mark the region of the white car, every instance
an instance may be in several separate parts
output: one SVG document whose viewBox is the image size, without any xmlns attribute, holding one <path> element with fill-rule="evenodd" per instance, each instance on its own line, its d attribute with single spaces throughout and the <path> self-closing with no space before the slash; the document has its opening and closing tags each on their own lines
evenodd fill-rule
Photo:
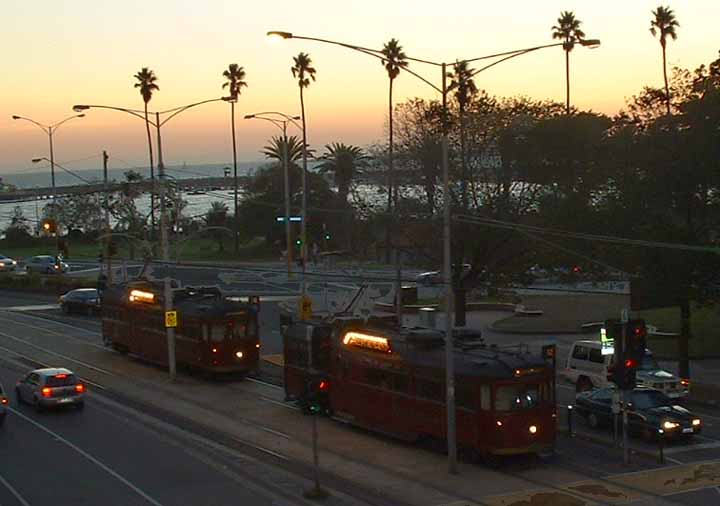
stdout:
<svg viewBox="0 0 720 506">
<path fill-rule="evenodd" d="M 69 268 L 68 264 L 60 260 L 56 257 L 48 255 L 38 255 L 40 256 L 35 256 L 27 260 L 25 264 L 25 268 L 28 273 L 37 272 L 43 274 L 59 274 L 67 272 Z"/>
<path fill-rule="evenodd" d="M 3 255 L 0 255 L 0 272 L 11 272 L 15 270 L 17 266 L 17 261 L 11 258 L 7 257 Z"/>
<path fill-rule="evenodd" d="M 415 279 L 416 283 L 420 285 L 427 286 L 439 285 L 443 283 L 443 275 L 442 271 L 429 271 L 417 275 Z M 470 264 L 463 264 L 462 269 L 462 276 L 467 275 L 470 271 L 472 267 Z"/>
<path fill-rule="evenodd" d="M 600 341 L 582 340 L 574 343 L 568 357 L 566 367 L 562 372 L 566 379 L 575 384 L 578 392 L 609 386 L 613 383 L 608 381 L 608 369 L 612 367 L 614 355 L 602 355 Z M 659 390 L 669 397 L 674 399 L 686 397 L 689 393 L 689 382 L 682 380 L 677 376 L 660 368 L 648 349 L 636 372 L 636 384 Z"/>
</svg>

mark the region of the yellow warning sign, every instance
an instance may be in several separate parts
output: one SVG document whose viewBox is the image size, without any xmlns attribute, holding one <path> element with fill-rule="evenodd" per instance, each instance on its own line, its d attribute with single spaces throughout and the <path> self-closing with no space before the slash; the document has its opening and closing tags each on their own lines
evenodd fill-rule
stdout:
<svg viewBox="0 0 720 506">
<path fill-rule="evenodd" d="M 308 295 L 303 295 L 300 300 L 299 309 L 299 314 L 300 320 L 310 320 L 312 316 L 312 300 Z"/>
<path fill-rule="evenodd" d="M 166 328 L 173 328 L 177 327 L 178 324 L 177 311 L 166 311 L 165 314 L 165 324 Z"/>
</svg>

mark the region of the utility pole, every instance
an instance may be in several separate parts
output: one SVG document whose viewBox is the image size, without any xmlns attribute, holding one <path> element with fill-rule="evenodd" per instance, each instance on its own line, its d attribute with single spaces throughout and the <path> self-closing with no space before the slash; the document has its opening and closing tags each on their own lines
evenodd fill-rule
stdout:
<svg viewBox="0 0 720 506">
<path fill-rule="evenodd" d="M 160 181 L 160 221 L 161 249 L 163 262 L 167 265 L 169 261 L 169 252 L 167 222 L 167 212 L 165 199 L 166 193 L 166 184 L 165 169 L 163 161 L 161 136 L 160 127 L 160 115 L 156 112 L 157 145 L 158 157 L 158 177 Z M 168 363 L 170 380 L 174 381 L 176 377 L 175 328 L 170 326 L 166 326 L 166 330 L 168 350 Z M 167 274 L 164 278 L 164 310 L 165 314 L 173 310 L 173 295 L 170 276 Z"/>
<path fill-rule="evenodd" d="M 111 247 L 112 238 L 111 234 L 109 206 L 109 193 L 108 170 L 108 161 L 109 157 L 105 149 L 103 152 L 103 175 L 105 199 L 104 198 L 105 216 L 106 242 L 105 255 L 107 265 L 106 270 L 107 285 L 112 284 L 112 270 Z"/>
<path fill-rule="evenodd" d="M 447 79 L 446 64 L 442 62 L 442 93 L 443 121 L 442 154 L 444 211 L 443 222 L 443 269 L 445 289 L 445 310 L 446 314 L 445 321 L 446 401 L 448 460 L 448 473 L 457 474 L 456 408 L 455 402 L 454 373 L 454 347 L 452 331 L 453 303 L 452 277 L 450 256 L 451 252 L 450 243 L 450 206 L 449 183 L 448 138 Z"/>
<path fill-rule="evenodd" d="M 292 277 L 292 254 L 294 247 L 292 243 L 290 217 L 290 199 L 288 157 L 287 119 L 282 122 L 283 127 L 283 161 L 284 183 L 285 217 L 286 252 L 288 280 Z"/>
</svg>

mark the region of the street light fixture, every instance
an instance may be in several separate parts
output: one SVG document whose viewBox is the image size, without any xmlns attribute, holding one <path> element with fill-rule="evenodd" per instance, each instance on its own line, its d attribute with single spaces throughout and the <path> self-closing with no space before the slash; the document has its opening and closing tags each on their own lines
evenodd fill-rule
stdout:
<svg viewBox="0 0 720 506">
<path fill-rule="evenodd" d="M 245 115 L 243 119 L 258 119 L 267 121 L 280 128 L 283 134 L 283 152 L 282 156 L 283 160 L 284 184 L 285 216 L 286 254 L 288 278 L 292 277 L 292 247 L 291 243 L 290 210 L 289 169 L 289 160 L 287 130 L 287 124 L 292 123 L 298 130 L 303 128 L 296 122 L 302 118 L 299 116 L 292 116 L 282 113 L 273 111 Z M 267 117 L 273 115 L 277 117 Z"/>
<path fill-rule="evenodd" d="M 148 119 L 149 124 L 156 128 L 156 137 L 158 156 L 157 168 L 160 181 L 160 224 L 162 257 L 164 262 L 170 262 L 167 228 L 167 210 L 165 204 L 166 177 L 162 151 L 161 127 L 177 115 L 191 108 L 208 103 L 226 100 L 222 97 L 197 102 L 154 113 L 155 121 Z M 137 117 L 145 122 L 144 111 L 120 107 L 101 105 L 75 104 L 72 109 L 77 112 L 85 111 L 92 108 L 101 109 L 107 109 L 126 113 Z M 168 348 L 168 358 L 169 374 L 172 382 L 176 377 L 175 334 L 173 327 L 166 327 Z M 173 294 L 169 276 L 165 276 L 164 283 L 164 297 L 165 313 L 173 310 Z M 161 120 L 161 115 L 168 116 Z"/>
<path fill-rule="evenodd" d="M 457 456 L 455 398 L 452 327 L 453 295 L 451 266 L 450 233 L 449 163 L 448 140 L 449 120 L 447 98 L 448 93 L 447 78 L 447 63 L 433 61 L 410 57 L 406 60 L 440 67 L 442 73 L 441 88 L 405 66 L 399 69 L 416 77 L 441 94 L 443 111 L 442 136 L 443 202 L 443 279 L 446 290 L 445 342 L 447 434 L 448 448 L 448 471 L 452 474 L 457 473 Z M 512 58 L 546 48 L 564 46 L 565 42 L 559 42 L 473 58 L 456 61 L 455 64 L 464 62 L 469 63 L 482 60 L 494 59 L 498 60 L 474 72 L 472 76 Z M 294 35 L 290 32 L 273 30 L 266 32 L 268 36 L 286 39 L 299 39 L 336 45 L 363 53 L 381 60 L 386 59 L 380 50 L 319 38 Z M 596 39 L 576 41 L 584 46 L 592 48 L 600 46 L 600 41 Z"/>
</svg>

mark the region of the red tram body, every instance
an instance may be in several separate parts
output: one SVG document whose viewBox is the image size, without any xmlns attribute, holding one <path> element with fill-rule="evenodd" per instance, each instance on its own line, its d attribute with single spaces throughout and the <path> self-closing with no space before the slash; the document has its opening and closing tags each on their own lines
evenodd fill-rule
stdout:
<svg viewBox="0 0 720 506">
<path fill-rule="evenodd" d="M 445 401 L 445 355 L 443 334 L 433 330 L 386 328 L 339 321 L 333 324 L 299 322 L 289 326 L 284 333 L 285 382 L 286 396 L 305 406 L 312 401 L 322 403 L 324 408 L 335 417 L 355 425 L 408 440 L 428 438 L 445 441 L 447 432 Z M 485 346 L 472 346 L 457 342 L 454 355 L 457 438 L 458 446 L 478 457 L 541 453 L 554 447 L 556 432 L 556 414 L 553 387 L 553 370 L 542 358 L 516 349 L 511 351 Z"/>
<path fill-rule="evenodd" d="M 176 363 L 192 369 L 213 373 L 248 373 L 258 368 L 260 342 L 259 337 L 257 304 L 241 303 L 224 297 L 218 288 L 187 288 L 173 290 L 173 308 L 177 313 L 177 326 L 175 334 Z M 145 282 L 135 282 L 109 287 L 102 295 L 102 331 L 104 344 L 124 353 L 130 353 L 163 366 L 168 364 L 167 338 L 165 324 L 163 292 L 161 284 Z"/>
</svg>

